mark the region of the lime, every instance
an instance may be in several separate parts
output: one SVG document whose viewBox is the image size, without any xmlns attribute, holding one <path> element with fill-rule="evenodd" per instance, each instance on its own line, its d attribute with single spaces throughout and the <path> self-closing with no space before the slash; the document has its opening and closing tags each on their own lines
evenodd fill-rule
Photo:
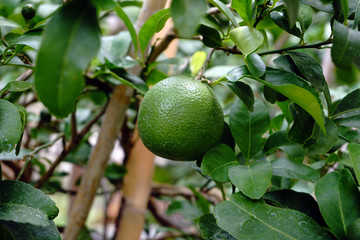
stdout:
<svg viewBox="0 0 360 240">
<path fill-rule="evenodd" d="M 360 218 L 358 218 L 347 227 L 347 236 L 349 240 L 359 240 L 360 238 Z"/>
<path fill-rule="evenodd" d="M 220 105 L 212 89 L 207 85 L 190 77 L 184 76 L 175 76 L 163 80 L 153 86 L 146 94 L 140 106 L 138 118 L 138 124 L 140 136 L 145 146 L 156 155 L 173 160 L 197 160 L 201 158 L 205 152 L 217 144 L 222 134 L 224 123 L 224 116 Z"/>
</svg>

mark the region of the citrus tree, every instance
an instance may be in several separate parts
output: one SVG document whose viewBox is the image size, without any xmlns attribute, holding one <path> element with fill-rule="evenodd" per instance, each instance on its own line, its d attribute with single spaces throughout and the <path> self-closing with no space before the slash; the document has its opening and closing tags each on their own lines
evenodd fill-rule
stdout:
<svg viewBox="0 0 360 240">
<path fill-rule="evenodd" d="M 360 59 L 360 1 L 356 0 L 272 0 L 171 0 L 166 8 L 164 0 L 126 1 L 75 0 L 71 1 L 50 0 L 38 1 L 5 0 L 0 3 L 1 54 L 0 69 L 0 157 L 2 172 L 0 183 L 0 239 L 60 239 L 63 232 L 65 239 L 90 238 L 90 230 L 83 227 L 95 195 L 101 195 L 106 201 L 117 192 L 123 192 L 123 203 L 115 219 L 117 239 L 138 239 L 140 233 L 129 219 L 139 215 L 140 231 L 155 225 L 160 237 L 195 239 L 360 239 L 360 131 L 360 94 L 359 81 Z M 76 196 L 66 226 L 55 225 L 59 209 L 50 197 L 58 192 Z M 86 172 L 77 175 L 80 186 L 78 190 L 69 190 L 63 180 L 71 171 L 61 171 L 57 168 L 62 161 L 79 166 Z M 150 152 L 169 159 L 167 167 L 156 166 L 154 181 L 169 183 L 158 187 L 150 185 L 153 168 L 153 154 L 145 151 L 138 134 Z M 124 165 L 107 162 L 117 138 L 124 153 Z M 177 40 L 176 55 L 169 57 L 162 52 Z M 141 211 L 131 212 L 139 206 L 131 203 L 134 199 L 153 214 L 151 218 Z M 158 204 L 162 201 L 170 201 L 166 213 L 159 213 Z M 174 24 L 160 37 L 153 37 L 170 22 Z M 110 191 L 98 190 L 101 179 L 105 179 Z M 55 155 L 44 154 L 54 145 L 61 146 Z M 184 217 L 174 223 L 168 215 L 179 213 Z M 89 144 L 98 131 L 97 144 Z M 173 176 L 179 169 L 187 174 Z M 121 229 L 127 229 L 135 235 L 127 235 Z M 184 228 L 184 222 L 195 229 Z M 118 23 L 114 28 L 113 19 L 117 19 Z"/>
</svg>

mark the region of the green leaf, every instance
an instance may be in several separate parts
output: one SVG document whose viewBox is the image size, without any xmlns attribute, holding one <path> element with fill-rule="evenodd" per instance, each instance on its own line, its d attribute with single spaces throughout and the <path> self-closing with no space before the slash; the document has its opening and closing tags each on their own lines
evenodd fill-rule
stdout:
<svg viewBox="0 0 360 240">
<path fill-rule="evenodd" d="M 219 0 L 206 0 L 209 2 L 219 9 L 230 21 L 233 25 L 233 26 L 237 27 L 239 26 L 236 20 L 234 15 L 229 8 L 224 3 Z"/>
<path fill-rule="evenodd" d="M 120 7 L 120 5 L 116 3 L 116 7 L 114 9 L 116 13 L 119 17 L 124 23 L 126 27 L 130 34 L 134 48 L 134 52 L 137 52 L 138 48 L 138 39 L 136 31 L 130 19 L 126 14 L 124 10 Z"/>
<path fill-rule="evenodd" d="M 360 32 L 349 28 L 338 22 L 334 20 L 333 31 L 334 36 L 333 39 L 333 44 L 331 50 L 331 54 L 332 60 L 336 66 L 344 68 L 352 64 L 355 58 L 360 55 L 360 41 L 357 40 L 360 38 Z"/>
<path fill-rule="evenodd" d="M 276 69 L 268 68 L 265 74 L 265 81 L 257 78 L 255 79 L 270 87 L 287 97 L 293 102 L 297 104 L 309 113 L 314 119 L 318 124 L 323 132 L 325 132 L 325 121 L 323 115 L 321 102 L 318 94 L 308 83 L 301 78 L 292 73 Z"/>
<path fill-rule="evenodd" d="M 28 90 L 33 87 L 32 83 L 28 82 L 20 81 L 10 81 L 12 82 L 8 82 L 5 86 L 0 92 L 0 97 L 5 91 L 18 92 L 22 92 Z"/>
<path fill-rule="evenodd" d="M 265 160 L 266 161 L 257 161 L 249 165 L 244 165 L 234 166 L 229 169 L 229 177 L 232 183 L 244 194 L 252 199 L 260 199 L 265 193 L 267 189 L 271 184 L 272 170 L 271 163 Z"/>
<path fill-rule="evenodd" d="M 318 171 L 308 166 L 301 163 L 297 163 L 293 161 L 286 159 L 284 159 L 280 158 L 273 161 L 272 160 L 273 175 L 278 176 L 294 179 L 303 180 L 314 182 L 315 182 L 320 179 L 320 175 Z"/>
<path fill-rule="evenodd" d="M 228 173 L 228 169 L 239 164 L 234 151 L 228 146 L 224 144 L 220 144 L 211 149 L 207 151 L 203 158 L 201 165 L 201 169 L 203 174 L 209 176 L 216 181 L 221 182 L 228 182 L 229 180 Z"/>
<path fill-rule="evenodd" d="M 199 226 L 202 238 L 208 240 L 233 240 L 234 238 L 228 233 L 223 230 L 219 227 L 217 226 L 215 217 L 211 214 L 206 214 L 202 216 L 201 216 L 199 220 Z"/>
<path fill-rule="evenodd" d="M 211 27 L 209 27 L 205 25 L 200 25 L 199 30 L 198 28 L 198 33 L 202 35 L 202 40 L 205 46 L 212 48 L 217 48 L 222 46 L 222 40 L 218 30 L 215 29 Z"/>
<path fill-rule="evenodd" d="M 261 77 L 265 74 L 266 68 L 266 66 L 264 62 L 259 55 L 255 53 L 251 53 L 251 54 L 245 56 L 245 62 L 247 65 L 251 74 L 257 77 Z"/>
<path fill-rule="evenodd" d="M 1 16 L 0 17 L 0 26 L 2 27 L 17 28 L 21 28 L 19 27 L 21 26 L 16 23 Z"/>
<path fill-rule="evenodd" d="M 299 211 L 304 213 L 318 222 L 322 226 L 326 226 L 325 222 L 321 215 L 320 210 L 316 201 L 313 197 L 309 194 L 288 189 L 284 189 L 280 190 L 272 191 L 266 193 L 263 197 L 264 200 L 269 203 L 276 203 L 276 205 L 283 208 L 287 208 Z M 301 199 L 301 201 L 298 200 Z"/>
<path fill-rule="evenodd" d="M 354 20 L 353 25 L 353 29 L 357 29 L 359 25 L 360 21 L 360 2 L 359 0 L 356 6 Z"/>
<path fill-rule="evenodd" d="M 243 27 L 238 27 L 230 31 L 229 36 L 230 38 L 240 50 L 245 56 L 254 52 L 260 48 L 264 41 L 264 37 L 262 33 L 254 28 L 253 28 L 246 26 L 241 26 Z"/>
<path fill-rule="evenodd" d="M 284 2 L 286 6 L 289 18 L 290 27 L 292 28 L 295 24 L 297 18 L 299 6 L 299 1 L 301 0 L 284 0 Z"/>
<path fill-rule="evenodd" d="M 228 72 L 225 76 L 230 82 L 236 82 L 242 78 L 246 76 L 251 75 L 251 74 L 248 69 L 246 65 L 242 65 L 242 66 L 237 67 Z"/>
<path fill-rule="evenodd" d="M 250 112 L 244 103 L 238 99 L 237 99 L 232 106 L 229 119 L 231 132 L 245 159 L 248 160 L 254 156 L 261 150 L 265 143 L 266 139 L 262 138 L 263 134 L 269 130 L 270 124 L 270 117 L 265 105 L 261 100 L 256 100 L 255 103 L 253 112 Z"/>
<path fill-rule="evenodd" d="M 244 82 L 239 81 L 237 82 L 222 82 L 222 84 L 230 88 L 243 102 L 249 110 L 249 111 L 253 111 L 254 110 L 254 106 L 255 100 L 253 92 L 250 86 L 244 83 Z"/>
<path fill-rule="evenodd" d="M 299 28 L 295 25 L 291 26 L 289 20 L 288 15 L 286 11 L 276 12 L 278 11 L 274 11 L 270 13 L 270 15 L 274 22 L 282 29 L 291 34 L 300 38 L 302 38 L 303 37 L 301 32 Z"/>
<path fill-rule="evenodd" d="M 337 141 L 338 139 L 338 131 L 337 127 L 330 119 L 326 118 L 325 117 L 325 122 L 326 134 L 319 129 L 318 125 L 314 126 L 312 134 L 310 138 L 306 140 L 305 144 L 304 142 L 304 147 L 308 152 L 309 153 L 314 155 L 323 154 L 327 153 Z"/>
<path fill-rule="evenodd" d="M 264 152 L 267 153 L 287 145 L 291 145 L 294 143 L 291 143 L 287 137 L 287 131 L 283 130 L 279 131 L 278 131 L 272 134 L 268 137 L 265 145 L 263 149 Z M 278 116 L 282 116 L 283 119 L 284 117 L 284 115 L 280 115 Z"/>
<path fill-rule="evenodd" d="M 300 71 L 299 71 L 291 57 L 288 55 L 282 55 L 273 60 L 273 63 L 281 69 L 285 71 L 291 72 L 294 73 L 299 76 L 301 75 Z"/>
<path fill-rule="evenodd" d="M 25 223 L 25 224 L 10 221 L 8 222 L 1 222 L 7 229 L 16 240 L 27 240 L 31 239 L 42 240 L 61 240 L 61 237 L 57 227 L 54 223 L 53 221 L 49 221 L 49 225 L 45 226 L 41 226 L 33 225 Z"/>
<path fill-rule="evenodd" d="M 104 63 L 106 59 L 113 64 L 117 66 L 119 65 L 119 62 L 123 61 L 123 57 L 128 53 L 131 41 L 131 38 L 128 32 L 120 32 L 119 34 L 110 36 L 103 36 L 101 39 L 101 47 L 98 56 L 101 62 Z"/>
<path fill-rule="evenodd" d="M 308 5 L 315 8 L 315 9 L 332 14 L 334 13 L 334 9 L 332 5 L 332 1 L 323 1 L 305 0 L 301 0 L 301 3 Z"/>
<path fill-rule="evenodd" d="M 354 143 L 349 143 L 347 147 L 348 150 L 350 154 L 350 158 L 351 162 L 352 162 L 356 177 L 358 183 L 360 183 L 360 144 Z"/>
<path fill-rule="evenodd" d="M 310 6 L 302 4 L 300 4 L 300 7 L 298 12 L 297 19 L 299 22 L 302 34 L 304 34 L 310 26 L 312 22 L 313 14 L 314 14 L 312 9 Z"/>
<path fill-rule="evenodd" d="M 332 118 L 335 119 L 347 118 L 360 115 L 360 89 L 356 89 L 350 93 L 345 96 L 337 105 L 333 113 L 332 114 Z"/>
<path fill-rule="evenodd" d="M 228 232 L 237 239 L 249 239 L 250 235 L 252 240 L 261 240 L 265 239 L 269 240 L 288 239 L 296 240 L 297 239 L 331 239 L 327 232 L 318 225 L 314 220 L 303 213 L 289 209 L 283 209 L 267 205 L 263 200 L 254 201 L 247 198 L 240 193 L 237 193 L 232 195 L 231 199 L 220 203 L 215 206 L 214 213 L 218 226 Z"/>
<path fill-rule="evenodd" d="M 323 74 L 322 68 L 321 66 L 314 58 L 307 54 L 302 52 L 288 52 L 289 55 L 292 59 L 301 73 L 314 87 L 317 91 L 321 92 L 325 91 L 326 88 L 328 88 L 327 83 Z"/>
<path fill-rule="evenodd" d="M 336 20 L 342 22 L 346 21 L 347 18 L 349 14 L 349 0 L 333 0 L 334 18 Z"/>
<path fill-rule="evenodd" d="M 360 193 L 356 184 L 349 170 L 344 169 L 339 172 L 334 171 L 327 174 L 318 181 L 315 186 L 315 194 L 321 213 L 331 230 L 338 239 L 346 239 L 347 231 L 346 233 L 347 226 L 360 217 Z"/>
<path fill-rule="evenodd" d="M 139 32 L 139 44 L 143 55 L 151 39 L 155 33 L 160 31 L 164 26 L 166 22 L 171 15 L 170 13 L 170 9 L 162 9 L 151 16 L 144 24 L 141 28 Z"/>
<path fill-rule="evenodd" d="M 22 132 L 22 128 L 23 124 L 21 120 L 21 116 L 17 108 L 11 103 L 7 101 L 0 99 L 0 152 L 4 151 L 8 152 L 12 151 L 14 147 L 18 142 L 21 136 Z"/>
<path fill-rule="evenodd" d="M 240 16 L 248 25 L 252 25 L 253 16 L 252 5 L 252 0 L 234 0 L 231 2 L 231 6 Z"/>
<path fill-rule="evenodd" d="M 310 114 L 296 104 L 290 104 L 289 107 L 291 113 L 293 118 L 294 122 L 289 131 L 288 132 L 288 136 L 290 141 L 302 144 L 304 144 L 307 139 L 312 135 L 313 125 L 314 127 L 314 121 Z"/>
<path fill-rule="evenodd" d="M 189 0 L 176 0 L 171 2 L 170 8 L 171 10 L 171 15 L 174 22 L 174 25 L 176 29 L 182 37 L 186 37 L 190 38 L 194 36 L 200 23 L 202 19 L 205 15 L 207 9 L 205 0 L 199 0 L 195 1 Z"/>
<path fill-rule="evenodd" d="M 38 55 L 35 72 L 35 87 L 39 98 L 49 110 L 51 113 L 60 118 L 64 118 L 75 109 L 75 104 L 84 84 L 83 72 L 100 46 L 96 9 L 85 0 L 79 0 L 77 1 L 72 1 L 54 14 L 49 21 L 45 30 L 43 41 Z"/>
<path fill-rule="evenodd" d="M 41 36 L 42 32 L 43 31 L 30 31 L 25 33 L 19 37 L 14 39 L 10 41 L 9 46 L 20 45 L 25 45 L 30 47 L 36 50 L 39 50 L 42 38 Z"/>
<path fill-rule="evenodd" d="M 0 220 L 7 221 L 12 221 L 22 223 L 29 223 L 34 225 L 45 226 L 49 225 L 51 223 L 49 221 L 57 216 L 59 211 L 54 202 L 40 190 L 36 189 L 32 186 L 23 182 L 15 181 L 5 180 L 0 182 L 0 192 L 3 192 L 0 196 Z"/>
<path fill-rule="evenodd" d="M 207 56 L 206 52 L 204 51 L 196 51 L 192 56 L 190 62 L 190 66 L 189 66 L 191 73 L 192 76 L 196 76 L 198 73 L 202 68 L 206 60 Z"/>
</svg>

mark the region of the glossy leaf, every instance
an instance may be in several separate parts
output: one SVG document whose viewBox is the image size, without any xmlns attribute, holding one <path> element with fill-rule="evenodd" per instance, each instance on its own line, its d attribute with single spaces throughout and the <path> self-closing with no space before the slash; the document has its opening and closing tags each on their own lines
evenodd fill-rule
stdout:
<svg viewBox="0 0 360 240">
<path fill-rule="evenodd" d="M 82 90 L 84 83 L 83 72 L 98 49 L 100 44 L 99 37 L 97 20 L 95 8 L 89 4 L 84 0 L 73 1 L 66 5 L 52 16 L 48 23 L 44 34 L 44 38 L 38 55 L 35 74 L 35 87 L 39 98 L 49 110 L 51 113 L 60 118 L 64 118 L 70 113 L 74 111 L 77 98 Z"/>
<path fill-rule="evenodd" d="M 287 136 L 287 131 L 283 130 L 281 130 L 272 134 L 268 137 L 265 145 L 263 151 L 266 153 L 275 150 L 284 146 L 294 144 L 290 142 Z M 278 115 L 281 116 L 284 118 L 284 115 Z"/>
<path fill-rule="evenodd" d="M 138 39 L 137 34 L 135 28 L 130 19 L 125 12 L 120 6 L 120 5 L 116 3 L 116 7 L 114 9 L 116 13 L 119 17 L 124 23 L 126 27 L 130 34 L 134 48 L 134 52 L 137 52 L 138 48 Z"/>
<path fill-rule="evenodd" d="M 333 44 L 331 50 L 331 54 L 332 60 L 336 66 L 341 67 L 346 67 L 352 64 L 353 60 L 360 55 L 360 41 L 357 40 L 360 39 L 360 32 L 349 28 L 338 22 L 334 20 L 333 31 L 334 36 L 333 39 Z"/>
<path fill-rule="evenodd" d="M 349 1 L 347 0 L 333 0 L 332 3 L 333 3 L 334 13 L 334 19 L 338 21 L 343 22 L 347 19 L 349 12 Z"/>
<path fill-rule="evenodd" d="M 234 15 L 229 8 L 224 3 L 219 0 L 206 0 L 209 2 L 219 9 L 230 21 L 235 27 L 238 27 L 238 25 Z"/>
<path fill-rule="evenodd" d="M 297 18 L 299 6 L 299 1 L 301 0 L 284 0 L 287 10 L 289 17 L 290 28 L 291 26 L 292 28 L 295 24 Z"/>
<path fill-rule="evenodd" d="M 239 81 L 237 82 L 223 82 L 223 85 L 225 85 L 229 87 L 243 102 L 247 107 L 250 110 L 248 111 L 253 111 L 254 109 L 254 105 L 255 101 L 254 94 L 250 86 L 244 83 L 244 82 Z"/>
<path fill-rule="evenodd" d="M 283 208 L 287 208 L 299 211 L 304 213 L 318 222 L 322 226 L 326 226 L 325 222 L 321 215 L 320 210 L 316 201 L 313 196 L 309 194 L 288 189 L 284 189 L 280 190 L 272 191 L 266 193 L 263 197 L 264 200 L 269 203 L 276 203 L 276 205 Z M 298 200 L 301 199 L 301 201 Z"/>
<path fill-rule="evenodd" d="M 249 160 L 254 156 L 261 150 L 265 143 L 266 139 L 262 138 L 264 133 L 269 130 L 270 124 L 270 119 L 269 114 L 264 103 L 260 100 L 255 100 L 254 111 L 250 112 L 244 103 L 238 99 L 237 99 L 232 106 L 229 119 L 231 132 L 245 159 Z"/>
<path fill-rule="evenodd" d="M 260 48 L 264 41 L 264 37 L 262 33 L 254 28 L 253 28 L 246 26 L 242 26 L 231 30 L 229 36 L 230 38 L 245 56 L 254 52 Z"/>
<path fill-rule="evenodd" d="M 250 235 L 252 240 L 261 240 L 266 239 L 270 240 L 287 239 L 315 239 L 319 240 L 328 239 L 332 239 L 314 220 L 303 213 L 290 209 L 282 209 L 268 205 L 262 200 L 251 200 L 244 196 L 240 192 L 232 195 L 231 199 L 220 203 L 215 206 L 214 213 L 218 226 L 228 232 L 237 239 L 248 239 Z"/>
<path fill-rule="evenodd" d="M 231 181 L 241 192 L 252 199 L 260 199 L 265 193 L 267 189 L 271 184 L 272 170 L 271 163 L 267 161 L 257 161 L 249 165 L 242 165 L 231 167 L 228 174 Z"/>
<path fill-rule="evenodd" d="M 303 144 L 312 134 L 312 130 L 314 125 L 314 121 L 310 114 L 296 104 L 290 104 L 289 107 L 291 113 L 293 118 L 293 124 L 289 130 L 288 133 L 289 140 L 298 143 Z"/>
<path fill-rule="evenodd" d="M 301 163 L 297 163 L 287 159 L 281 158 L 275 160 L 271 162 L 273 170 L 273 175 L 278 176 L 294 179 L 303 180 L 314 182 L 316 182 L 320 177 L 320 175 L 318 171 L 308 166 Z"/>
<path fill-rule="evenodd" d="M 211 214 L 206 214 L 202 216 L 201 216 L 199 220 L 199 226 L 202 238 L 208 240 L 233 240 L 234 238 L 228 233 L 223 230 L 219 227 L 217 226 L 215 217 Z"/>
<path fill-rule="evenodd" d="M 0 97 L 5 91 L 18 92 L 22 92 L 28 90 L 33 87 L 32 83 L 28 82 L 20 81 L 12 81 L 8 83 L 7 83 L 4 88 L 0 91 Z"/>
<path fill-rule="evenodd" d="M 287 13 L 288 12 L 280 12 L 274 11 L 270 13 L 270 15 L 274 22 L 282 29 L 291 34 L 300 38 L 302 38 L 302 34 L 299 28 L 296 27 L 296 25 L 292 26 L 291 27 Z"/>
<path fill-rule="evenodd" d="M 327 2 L 322 1 L 306 0 L 301 0 L 301 3 L 308 5 L 315 8 L 315 9 L 319 9 L 318 10 L 333 14 L 334 13 L 334 9 L 332 3 L 332 1 L 325 1 Z"/>
<path fill-rule="evenodd" d="M 101 47 L 98 56 L 101 62 L 104 63 L 106 58 L 109 62 L 110 62 L 115 65 L 118 65 L 125 55 L 129 50 L 130 44 L 131 42 L 131 38 L 128 32 L 120 32 L 119 34 L 110 36 L 105 36 L 101 38 Z"/>
<path fill-rule="evenodd" d="M 216 181 L 221 182 L 228 182 L 229 180 L 228 173 L 228 169 L 239 164 L 234 151 L 228 146 L 224 144 L 220 144 L 211 149 L 207 151 L 203 158 L 201 165 L 201 169 L 203 174 L 209 176 Z"/>
<path fill-rule="evenodd" d="M 252 25 L 253 14 L 252 7 L 252 1 L 250 0 L 234 0 L 232 1 L 231 2 L 231 6 L 240 16 L 244 21 L 250 25 Z"/>
<path fill-rule="evenodd" d="M 326 118 L 325 125 L 326 130 L 326 134 L 319 129 L 318 125 L 315 125 L 311 136 L 304 144 L 304 148 L 308 151 L 308 153 L 315 155 L 320 154 L 324 154 L 328 152 L 336 142 L 338 139 L 338 131 L 337 127 L 330 119 Z"/>
<path fill-rule="evenodd" d="M 251 54 L 246 56 L 245 57 L 245 62 L 247 65 L 251 74 L 257 77 L 261 77 L 265 74 L 266 66 L 264 62 L 258 54 L 254 53 Z"/>
<path fill-rule="evenodd" d="M 347 147 L 348 150 L 350 155 L 350 159 L 352 163 L 355 172 L 356 178 L 358 183 L 360 183 L 360 144 L 356 143 L 349 143 Z"/>
<path fill-rule="evenodd" d="M 248 69 L 246 65 L 242 65 L 242 66 L 237 67 L 228 72 L 225 76 L 226 78 L 227 79 L 232 82 L 235 82 L 246 76 L 251 75 L 251 74 Z"/>
<path fill-rule="evenodd" d="M 347 226 L 360 217 L 360 193 L 356 184 L 349 170 L 344 169 L 339 172 L 334 171 L 327 174 L 318 181 L 315 186 L 315 195 L 322 214 L 327 224 L 338 239 L 346 239 L 346 232 Z"/>
<path fill-rule="evenodd" d="M 302 77 L 302 75 L 296 66 L 294 62 L 290 56 L 288 55 L 282 55 L 273 60 L 273 63 L 277 66 L 283 70 L 294 73 L 297 75 Z"/>
<path fill-rule="evenodd" d="M 0 190 L 2 193 L 0 196 L 0 219 L 6 221 L 12 221 L 22 223 L 29 223 L 41 226 L 45 226 L 50 224 L 49 220 L 50 220 L 56 217 L 59 211 L 54 202 L 40 190 L 36 189 L 32 186 L 23 182 L 15 181 L 5 180 L 0 182 Z"/>
<path fill-rule="evenodd" d="M 319 97 L 318 93 L 305 81 L 299 77 L 292 73 L 279 70 L 275 69 L 267 69 L 265 76 L 265 81 L 259 79 L 255 79 L 270 87 L 287 97 L 293 102 L 297 104 L 309 113 L 314 119 L 318 124 L 323 132 L 325 132 L 325 122 L 322 111 L 322 106 Z"/>
<path fill-rule="evenodd" d="M 172 1 L 170 7 L 171 11 L 171 15 L 174 22 L 174 25 L 176 29 L 182 37 L 193 37 L 195 34 L 203 16 L 205 16 L 207 8 L 206 5 L 205 0 L 192 1 L 190 0 L 180 0 L 182 1 L 176 0 L 178 1 Z"/>
<path fill-rule="evenodd" d="M 1 16 L 0 17 L 0 26 L 3 27 L 16 28 L 20 28 L 20 24 L 19 26 L 17 23 L 5 18 Z"/>
<path fill-rule="evenodd" d="M 41 226 L 33 225 L 25 223 L 25 224 L 9 221 L 7 222 L 1 222 L 7 229 L 16 240 L 27 240 L 31 239 L 42 240 L 61 240 L 61 237 L 57 227 L 54 223 L 53 221 L 49 221 L 49 225 L 45 226 Z"/>
<path fill-rule="evenodd" d="M 171 16 L 170 11 L 170 9 L 162 9 L 151 16 L 144 24 L 141 28 L 139 32 L 139 45 L 143 55 L 151 39 L 155 33 L 160 31 L 164 26 L 166 22 L 169 18 Z"/>
<path fill-rule="evenodd" d="M 0 99 L 0 152 L 4 151 L 9 152 L 14 149 L 15 144 L 17 144 L 21 136 L 22 132 L 22 125 L 21 116 L 17 108 L 11 103 L 7 101 Z"/>
<path fill-rule="evenodd" d="M 348 118 L 354 116 L 360 115 L 360 89 L 356 89 L 348 94 L 339 102 L 334 111 L 332 114 L 333 119 Z"/>
</svg>

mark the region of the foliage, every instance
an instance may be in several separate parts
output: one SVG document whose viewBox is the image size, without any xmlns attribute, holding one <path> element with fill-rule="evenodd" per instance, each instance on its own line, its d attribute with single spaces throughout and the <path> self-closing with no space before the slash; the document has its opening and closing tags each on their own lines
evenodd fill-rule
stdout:
<svg viewBox="0 0 360 240">
<path fill-rule="evenodd" d="M 172 198 L 168 213 L 180 213 L 197 226 L 203 239 L 345 239 L 357 234 L 360 215 L 359 201 L 360 161 L 360 91 L 359 84 L 360 56 L 360 0 L 303 1 L 237 0 L 228 1 L 212 0 L 182 1 L 173 0 L 169 8 L 158 11 L 137 31 L 133 21 L 141 1 L 86 0 L 60 1 L 55 0 L 37 1 L 3 1 L 0 5 L 0 27 L 1 31 L 0 56 L 0 159 L 3 166 L 13 166 L 20 158 L 24 163 L 14 171 L 16 180 L 0 180 L 0 238 L 15 239 L 60 239 L 59 231 L 53 221 L 59 211 L 51 199 L 32 185 L 48 193 L 65 192 L 62 180 L 66 174 L 55 170 L 62 160 L 85 167 L 92 147 L 89 143 L 92 127 L 98 124 L 115 86 L 121 84 L 135 89 L 121 133 L 120 142 L 127 157 L 132 145 L 130 138 L 134 132 L 141 97 L 157 82 L 174 75 L 188 75 L 208 83 L 215 91 L 221 103 L 225 116 L 225 125 L 221 141 L 188 168 L 194 175 L 191 190 L 195 200 Z M 167 58 L 159 48 L 163 45 L 151 42 L 154 34 L 162 30 L 170 16 L 174 22 L 174 30 L 161 40 L 165 43 L 177 38 L 181 40 L 176 58 Z M 110 163 L 105 175 L 111 184 L 114 192 L 120 188 L 126 169 Z M 47 158 L 38 154 L 61 140 L 63 149 L 48 168 Z M 111 31 L 106 20 L 112 13 L 121 19 L 128 30 L 109 36 Z M 159 166 L 154 179 L 164 179 L 169 182 L 187 182 L 185 175 L 172 176 L 171 164 L 162 174 Z M 218 188 L 224 201 L 217 202 L 203 196 L 212 188 Z M 29 105 L 43 103 L 41 114 L 31 112 Z M 323 68 L 326 58 L 332 59 L 334 71 Z M 22 9 L 30 4 L 33 11 L 24 18 Z M 140 76 L 132 74 L 132 67 L 142 68 Z"/>
</svg>

